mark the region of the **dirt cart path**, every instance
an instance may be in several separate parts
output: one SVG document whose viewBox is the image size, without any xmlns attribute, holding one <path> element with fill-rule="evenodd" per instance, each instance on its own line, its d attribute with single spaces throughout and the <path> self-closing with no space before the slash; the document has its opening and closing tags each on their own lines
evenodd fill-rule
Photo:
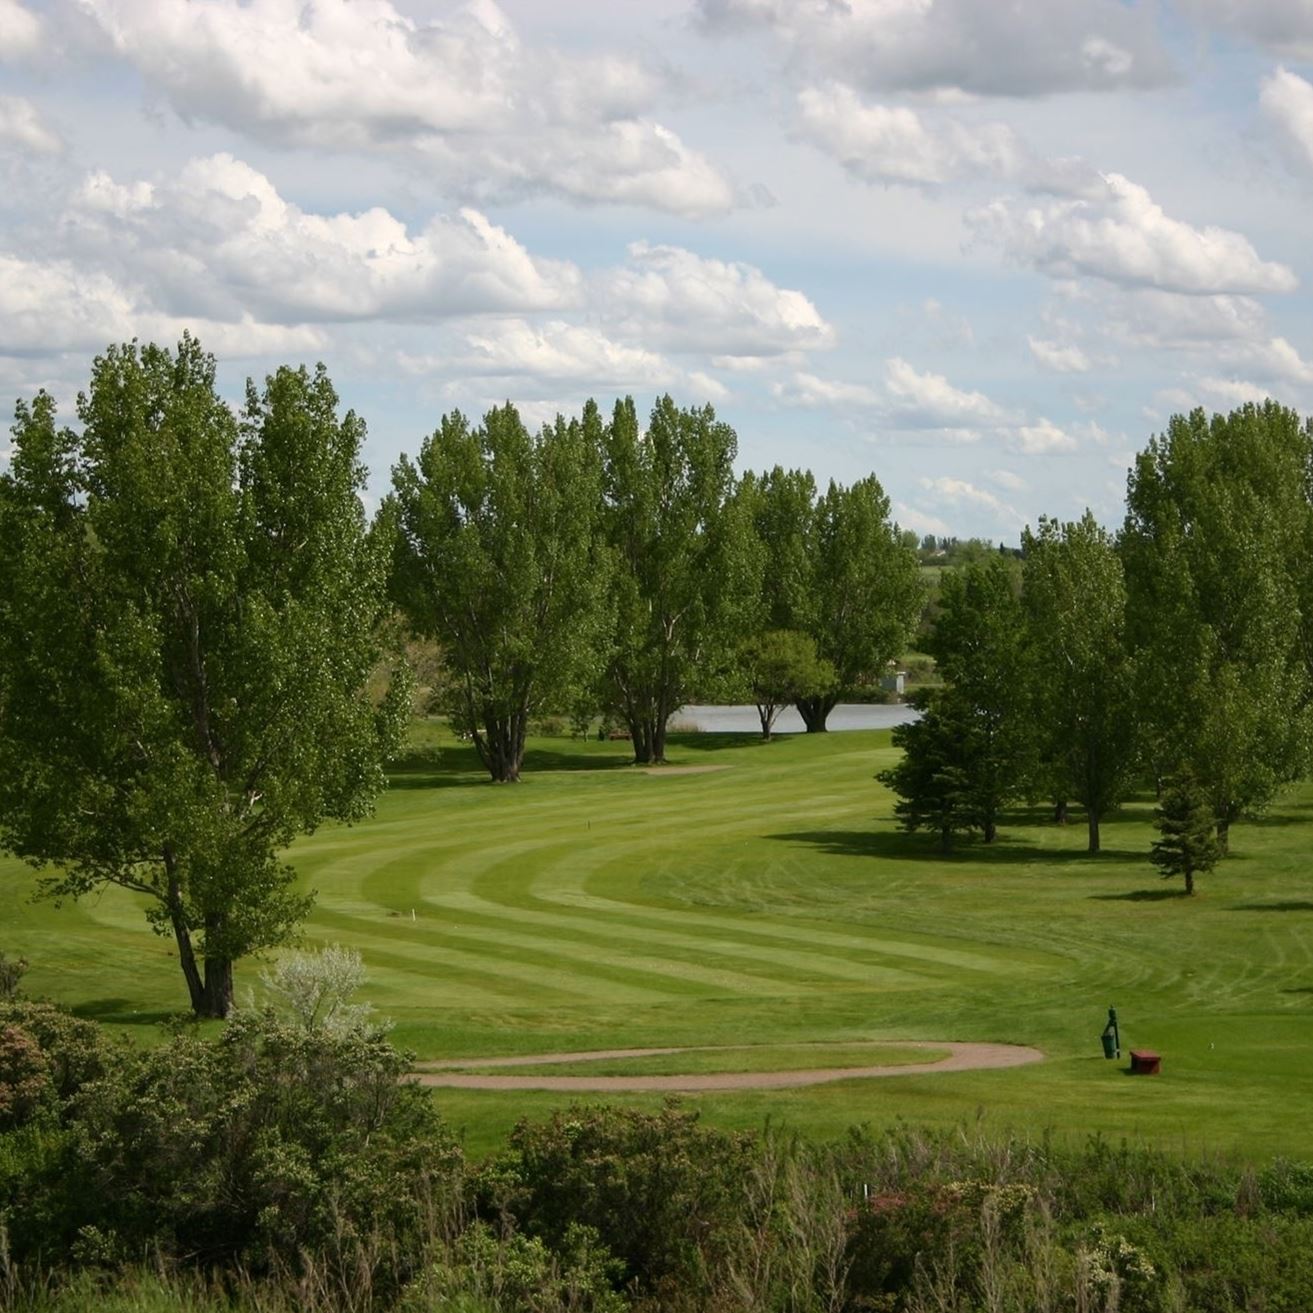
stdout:
<svg viewBox="0 0 1313 1313">
<path fill-rule="evenodd" d="M 795 1088 L 837 1081 L 1014 1067 L 1043 1061 L 1044 1053 L 1032 1047 L 992 1043 L 924 1042 L 897 1041 L 897 1047 L 950 1051 L 943 1059 L 923 1063 L 765 1072 L 705 1073 L 693 1075 L 591 1076 L 467 1074 L 452 1069 L 473 1066 L 507 1068 L 668 1055 L 706 1050 L 682 1048 L 625 1049 L 483 1059 L 471 1058 L 421 1064 L 412 1079 L 426 1086 L 483 1090 L 531 1090 L 590 1093 L 734 1091 Z"/>
</svg>

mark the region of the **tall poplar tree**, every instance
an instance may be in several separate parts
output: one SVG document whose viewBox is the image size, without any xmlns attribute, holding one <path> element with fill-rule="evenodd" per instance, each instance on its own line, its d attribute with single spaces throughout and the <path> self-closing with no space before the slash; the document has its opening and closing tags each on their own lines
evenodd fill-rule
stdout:
<svg viewBox="0 0 1313 1313">
<path fill-rule="evenodd" d="M 1128 588 L 1128 619 L 1146 746 L 1160 779 L 1186 768 L 1211 804 L 1223 853 L 1231 824 L 1243 814 L 1261 810 L 1282 786 L 1307 770 L 1312 723 L 1310 666 L 1313 594 L 1306 557 L 1313 535 L 1308 482 L 1313 465 L 1313 429 L 1290 410 L 1270 401 L 1209 418 L 1202 410 L 1172 418 L 1164 435 L 1152 439 L 1131 470 L 1121 546 Z"/>
<path fill-rule="evenodd" d="M 534 711 L 572 706 L 580 689 L 597 682 L 606 632 L 608 555 L 599 533 L 602 423 L 592 402 L 578 420 L 559 419 L 536 436 L 529 434 L 513 405 L 491 409 L 476 429 L 458 412 L 445 416 L 414 462 L 404 457 L 394 469 L 394 495 L 387 510 L 396 527 L 393 585 L 395 597 L 417 632 L 442 644 L 451 676 L 447 699 L 455 724 L 469 734 L 492 780 L 512 783 L 520 778 L 528 719 Z"/>
<path fill-rule="evenodd" d="M 1055 799 L 1074 799 L 1086 809 L 1089 852 L 1100 851 L 1100 821 L 1124 796 L 1135 759 L 1134 675 L 1126 644 L 1126 591 L 1122 565 L 1113 540 L 1088 510 L 1079 522 L 1063 524 L 1041 517 L 1036 530 L 1024 532 L 1023 600 L 1034 659 L 1034 715 L 1044 773 Z"/>
<path fill-rule="evenodd" d="M 646 431 L 641 433 L 633 400 L 618 401 L 605 434 L 604 518 L 615 570 L 611 592 L 615 628 L 603 684 L 605 701 L 630 729 L 636 763 L 664 762 L 667 718 L 698 689 L 707 689 L 733 670 L 739 639 L 757 627 L 762 552 L 752 526 L 751 498 L 739 494 L 732 471 L 738 440 L 731 426 L 717 420 L 711 407 L 681 409 L 666 395 L 654 405 Z"/>
<path fill-rule="evenodd" d="M 326 818 L 361 819 L 384 784 L 382 765 L 403 731 L 407 690 L 396 682 L 379 705 L 366 692 L 381 655 L 374 635 L 386 610 L 386 556 L 369 537 L 361 504 L 363 424 L 352 414 L 338 418 L 336 396 L 325 373 L 283 368 L 249 393 L 240 421 L 215 391 L 215 362 L 186 337 L 174 353 L 153 345 L 113 347 L 94 363 L 89 391 L 78 399 L 79 430 L 60 427 L 49 395 L 17 408 L 12 467 L 0 480 L 0 832 L 0 845 L 40 867 L 56 868 L 40 886 L 51 896 L 75 898 L 113 884 L 144 896 L 149 924 L 175 941 L 192 1008 L 199 1016 L 225 1016 L 232 1003 L 234 963 L 253 952 L 285 942 L 310 904 L 279 850 Z"/>
</svg>

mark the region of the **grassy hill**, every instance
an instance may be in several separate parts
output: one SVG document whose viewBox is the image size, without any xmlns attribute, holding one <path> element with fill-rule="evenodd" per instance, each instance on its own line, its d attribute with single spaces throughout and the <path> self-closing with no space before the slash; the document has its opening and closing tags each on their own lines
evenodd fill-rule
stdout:
<svg viewBox="0 0 1313 1313">
<path fill-rule="evenodd" d="M 431 1059 L 639 1046 L 855 1044 L 870 1040 L 990 1040 L 1038 1045 L 1050 1060 L 1015 1070 L 915 1076 L 787 1091 L 689 1097 L 717 1124 L 759 1126 L 768 1116 L 816 1132 L 897 1118 L 1146 1140 L 1187 1150 L 1313 1155 L 1313 1126 L 1303 1114 L 1313 1096 L 1313 875 L 1307 863 L 1313 787 L 1291 793 L 1266 820 L 1233 830 L 1233 856 L 1186 901 L 1147 864 L 1151 802 L 1142 798 L 1104 826 L 1104 853 L 1087 857 L 1083 824 L 1055 828 L 1038 812 L 1012 815 L 996 845 L 942 860 L 929 839 L 900 835 L 890 823 L 891 799 L 872 777 L 893 758 L 887 731 L 790 738 L 765 746 L 746 736 L 675 735 L 671 768 L 651 773 L 630 768 L 624 744 L 534 740 L 521 786 L 490 786 L 467 748 L 447 740 L 436 760 L 422 750 L 400 769 L 374 820 L 353 828 L 329 827 L 295 845 L 290 857 L 318 899 L 305 939 L 357 946 L 370 969 L 369 998 L 397 1022 L 396 1040 Z M 27 901 L 35 877 L 18 862 L 0 861 L 1 949 L 31 959 L 27 987 L 146 1039 L 186 997 L 169 941 L 152 936 L 133 897 L 114 891 L 63 909 Z M 562 1103 L 560 1094 L 440 1092 L 437 1096 L 475 1149 L 491 1143 L 517 1118 Z M 1165 1056 L 1161 1078 L 1131 1078 L 1101 1055 L 1098 1038 L 1109 1003 L 1119 1007 L 1125 1046 L 1153 1046 Z M 249 962 L 240 969 L 238 996 L 257 974 Z"/>
</svg>

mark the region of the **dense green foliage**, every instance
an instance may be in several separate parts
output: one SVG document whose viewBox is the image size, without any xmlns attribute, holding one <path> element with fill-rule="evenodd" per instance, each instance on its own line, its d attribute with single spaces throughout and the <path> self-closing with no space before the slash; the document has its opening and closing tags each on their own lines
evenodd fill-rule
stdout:
<svg viewBox="0 0 1313 1313">
<path fill-rule="evenodd" d="M 604 435 L 604 523 L 615 566 L 612 600 L 615 628 L 603 683 L 602 701 L 628 726 L 637 763 L 663 763 L 668 719 L 698 688 L 710 688 L 732 668 L 737 638 L 751 626 L 756 611 L 759 552 L 746 503 L 737 495 L 733 467 L 737 446 L 736 433 L 707 407 L 679 409 L 667 395 L 658 401 L 643 433 L 631 400 L 617 403 Z"/>
<path fill-rule="evenodd" d="M 504 1147 L 479 1164 L 467 1164 L 425 1095 L 395 1079 L 405 1060 L 367 1032 L 334 1037 L 284 1029 L 267 1017 L 241 1016 L 213 1041 L 180 1034 L 150 1054 L 118 1046 L 38 1005 L 0 1011 L 0 1035 L 22 1034 L 43 1058 L 81 1062 L 77 1077 L 0 1131 L 0 1220 L 5 1236 L 0 1305 L 27 1310 L 76 1308 L 79 1297 L 106 1308 L 373 1309 L 411 1313 L 439 1309 L 600 1313 L 727 1310 L 1039 1313 L 1079 1307 L 1157 1313 L 1304 1309 L 1313 1291 L 1313 1166 L 1279 1159 L 1257 1173 L 1108 1143 L 1097 1137 L 1071 1149 L 1041 1139 L 855 1130 L 834 1141 L 809 1143 L 778 1129 L 732 1133 L 703 1126 L 696 1112 L 673 1103 L 653 1112 L 583 1105 L 517 1125 Z"/>
<path fill-rule="evenodd" d="M 1221 847 L 1214 834 L 1215 820 L 1213 809 L 1197 782 L 1187 771 L 1168 780 L 1155 817 L 1155 827 L 1161 836 L 1152 845 L 1151 860 L 1166 878 L 1182 876 L 1186 895 L 1193 895 L 1195 874 L 1213 869 L 1221 855 Z"/>
<path fill-rule="evenodd" d="M 794 630 L 812 638 L 819 656 L 833 668 L 836 677 L 826 686 L 802 691 L 793 699 L 809 732 L 824 732 L 830 712 L 842 696 L 873 684 L 906 644 L 923 606 L 924 594 L 914 550 L 890 519 L 890 501 L 874 475 L 846 487 L 833 482 L 819 498 L 811 473 L 799 470 L 786 471 L 778 466 L 763 476 L 745 476 L 742 495 L 750 505 L 763 552 L 762 619 L 767 630 Z"/>
<path fill-rule="evenodd" d="M 808 635 L 795 630 L 768 630 L 749 638 L 741 645 L 739 658 L 748 694 L 757 707 L 764 739 L 770 741 L 773 725 L 784 706 L 811 698 L 827 696 L 837 684 L 838 676 L 832 664 L 817 654 L 815 641 Z"/>
<path fill-rule="evenodd" d="M 446 709 L 472 740 L 494 781 L 518 781 L 530 715 L 572 705 L 598 680 L 606 623 L 607 558 L 600 535 L 601 423 L 591 402 L 581 420 L 561 420 L 532 437 L 511 405 L 489 411 L 476 430 L 458 412 L 445 417 L 413 463 L 404 456 L 394 472 L 394 496 L 386 514 L 397 526 L 393 591 L 416 632 L 441 644 L 451 675 Z"/>
<path fill-rule="evenodd" d="M 240 420 L 215 391 L 215 361 L 185 338 L 175 354 L 153 346 L 113 348 L 95 362 L 89 391 L 78 402 L 79 429 L 60 428 L 48 394 L 17 408 L 12 466 L 0 479 L 0 812 L 0 845 L 38 865 L 57 867 L 44 886 L 51 896 L 76 898 L 113 884 L 141 893 L 153 928 L 174 938 L 194 1011 L 222 1017 L 232 1004 L 234 961 L 287 939 L 310 903 L 279 850 L 326 818 L 359 819 L 384 785 L 382 763 L 398 742 L 405 700 L 400 685 L 377 706 L 365 692 L 380 655 L 374 631 L 384 611 L 385 556 L 368 536 L 361 502 L 363 425 L 353 414 L 337 418 L 337 399 L 325 373 L 283 369 L 249 394 Z"/>
<path fill-rule="evenodd" d="M 1023 600 L 1032 654 L 1032 713 L 1037 739 L 1038 791 L 1060 807 L 1072 798 L 1086 810 L 1090 852 L 1100 851 L 1099 823 L 1129 791 L 1136 762 L 1135 674 L 1125 636 L 1126 596 L 1122 565 L 1113 539 L 1088 512 L 1079 522 L 1063 524 L 1042 517 L 1035 532 L 1024 534 Z"/>
<path fill-rule="evenodd" d="M 1208 796 L 1225 850 L 1229 825 L 1242 815 L 1262 810 L 1282 785 L 1302 775 L 1307 769 L 1313 699 L 1310 659 L 1313 511 L 1308 482 L 1313 468 L 1313 428 L 1292 412 L 1270 401 L 1209 418 L 1200 410 L 1173 418 L 1164 434 L 1152 440 L 1131 471 L 1121 549 L 1126 568 L 1128 627 L 1135 664 L 1139 715 L 1150 765 L 1160 779 L 1188 767 Z"/>
</svg>

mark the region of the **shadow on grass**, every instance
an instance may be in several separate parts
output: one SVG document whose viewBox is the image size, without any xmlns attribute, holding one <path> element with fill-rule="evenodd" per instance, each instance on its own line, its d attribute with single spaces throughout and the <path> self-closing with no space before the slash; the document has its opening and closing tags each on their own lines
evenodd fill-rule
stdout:
<svg viewBox="0 0 1313 1313">
<path fill-rule="evenodd" d="M 680 732 L 667 733 L 667 746 L 698 751 L 719 751 L 727 749 L 758 748 L 769 748 L 775 745 L 766 743 L 759 732 Z"/>
<path fill-rule="evenodd" d="M 1150 902 L 1165 901 L 1188 897 L 1183 888 L 1163 888 L 1165 889 L 1140 890 L 1124 893 L 1089 894 L 1090 900 L 1103 901 L 1132 902 Z"/>
<path fill-rule="evenodd" d="M 387 771 L 389 787 L 397 790 L 463 787 L 492 782 L 475 749 L 469 744 L 444 744 L 440 752 L 424 751 L 405 754 L 389 764 Z M 534 747 L 526 750 L 522 770 L 524 776 L 541 773 L 620 770 L 633 765 L 632 751 L 626 743 L 615 743 L 606 750 L 592 751 L 568 751 Z"/>
<path fill-rule="evenodd" d="M 980 841 L 959 840 L 951 852 L 945 854 L 934 837 L 889 831 L 809 831 L 776 833 L 766 837 L 779 841 L 811 846 L 829 854 L 932 862 L 959 861 L 1000 865 L 1040 863 L 1048 864 L 1095 863 L 1139 858 L 1142 854 L 1137 851 L 1105 849 L 1093 855 L 1082 849 L 1052 849 L 1011 839 L 987 845 Z"/>
<path fill-rule="evenodd" d="M 1228 911 L 1286 912 L 1292 912 L 1313 911 L 1313 901 L 1305 900 L 1292 900 L 1279 902 L 1234 904 Z"/>
<path fill-rule="evenodd" d="M 88 1001 L 72 1006 L 70 1011 L 79 1018 L 110 1024 L 157 1025 L 191 1014 L 180 1011 L 142 1010 L 135 1008 L 130 1000 L 119 998 L 106 998 Z"/>
</svg>

